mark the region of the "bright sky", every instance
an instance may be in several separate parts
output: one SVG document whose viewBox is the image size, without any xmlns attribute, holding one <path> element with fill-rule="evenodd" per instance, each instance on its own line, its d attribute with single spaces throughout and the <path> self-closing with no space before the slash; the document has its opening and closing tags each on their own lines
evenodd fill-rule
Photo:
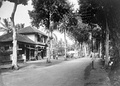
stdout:
<svg viewBox="0 0 120 86">
<path fill-rule="evenodd" d="M 17 8 L 17 10 L 15 16 L 15 21 L 16 25 L 18 23 L 25 23 L 25 27 L 26 26 L 30 25 L 30 20 L 31 22 L 28 12 L 28 10 L 32 10 L 31 0 L 29 0 L 28 5 L 24 6 L 25 5 L 19 5 Z M 3 18 L 9 18 L 11 15 L 13 8 L 13 3 L 11 3 L 7 1 L 6 2 L 5 1 L 0 9 L 0 17 Z M 71 2 L 74 4 L 75 4 L 74 9 L 78 8 L 77 0 L 68 0 Z"/>
<path fill-rule="evenodd" d="M 60 33 L 60 32 L 56 30 L 57 31 L 52 32 L 57 36 L 57 40 L 59 40 L 60 42 L 61 38 L 63 42 L 64 40 L 64 33 Z M 70 46 L 71 45 L 74 43 L 74 40 L 71 40 L 67 35 L 66 40 L 67 38 L 67 43 L 68 41 Z"/>
<path fill-rule="evenodd" d="M 15 24 L 21 23 L 25 23 L 25 27 L 26 26 L 32 25 L 29 23 L 31 22 L 28 12 L 28 10 L 32 10 L 33 8 L 31 4 L 31 0 L 29 0 L 28 3 L 29 4 L 25 6 L 23 5 L 18 5 L 15 15 Z M 7 1 L 6 2 L 5 1 L 0 9 L 0 15 L 1 19 L 6 18 L 10 18 L 11 14 L 13 10 L 13 6 L 14 4 Z M 68 0 L 75 5 L 74 8 L 75 9 L 77 9 L 79 7 L 77 3 L 77 0 Z"/>
<path fill-rule="evenodd" d="M 32 10 L 31 0 L 30 2 L 29 0 L 28 5 L 24 6 L 25 5 L 19 5 L 17 8 L 15 15 L 15 21 L 16 25 L 18 23 L 25 23 L 25 27 L 26 26 L 30 25 L 30 18 L 28 12 L 28 10 Z M 9 18 L 10 17 L 13 10 L 13 3 L 11 3 L 7 1 L 6 2 L 5 1 L 0 9 L 0 17 L 3 18 Z"/>
</svg>

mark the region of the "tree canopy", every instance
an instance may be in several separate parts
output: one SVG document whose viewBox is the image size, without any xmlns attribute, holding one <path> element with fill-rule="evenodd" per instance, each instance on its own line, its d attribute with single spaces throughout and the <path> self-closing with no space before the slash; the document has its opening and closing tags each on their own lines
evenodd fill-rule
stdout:
<svg viewBox="0 0 120 86">
<path fill-rule="evenodd" d="M 32 0 L 32 4 L 34 9 L 31 11 L 29 11 L 30 18 L 32 19 L 32 25 L 37 26 L 35 27 L 39 27 L 42 23 L 43 24 L 49 29 L 50 25 L 50 21 L 57 22 L 61 20 L 65 14 L 69 13 L 70 7 L 70 6 L 67 2 L 66 0 Z"/>
<path fill-rule="evenodd" d="M 0 0 L 0 6 L 2 6 L 3 1 L 8 1 L 13 3 L 20 4 L 27 5 L 27 1 L 29 0 Z"/>
<path fill-rule="evenodd" d="M 119 17 L 120 11 L 119 12 L 120 5 L 120 1 L 118 0 L 79 0 L 79 4 L 81 4 L 79 12 L 81 15 L 84 22 L 89 23 L 96 23 L 100 25 L 100 26 L 104 28 L 106 25 L 106 19 L 107 21 L 110 29 L 111 28 L 116 28 L 116 30 L 119 26 L 120 16 Z"/>
<path fill-rule="evenodd" d="M 118 0 L 79 0 L 79 4 L 81 5 L 80 7 L 79 14 L 81 14 L 82 19 L 84 23 L 88 23 L 90 25 L 94 24 L 98 24 L 101 28 L 102 29 L 102 33 L 101 33 L 103 38 L 102 42 L 103 40 L 105 43 L 105 38 L 106 40 L 105 36 L 107 32 L 109 32 L 111 40 L 112 40 L 114 49 L 115 51 L 114 57 L 116 62 L 114 63 L 120 63 L 117 61 L 120 61 L 119 54 L 120 46 L 119 48 L 120 44 L 119 46 L 120 38 L 120 28 L 119 30 L 120 24 L 120 9 L 119 11 L 120 5 L 120 1 Z"/>
</svg>

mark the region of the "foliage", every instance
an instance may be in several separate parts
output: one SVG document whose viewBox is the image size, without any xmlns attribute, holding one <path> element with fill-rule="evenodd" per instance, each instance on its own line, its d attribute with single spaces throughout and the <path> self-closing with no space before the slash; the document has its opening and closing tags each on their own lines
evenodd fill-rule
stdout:
<svg viewBox="0 0 120 86">
<path fill-rule="evenodd" d="M 88 24 L 94 23 L 98 24 L 102 29 L 102 35 L 103 39 L 102 42 L 104 47 L 105 42 L 104 44 L 106 37 L 105 39 L 106 29 L 106 25 L 108 24 L 109 33 L 111 38 L 114 43 L 113 48 L 114 46 L 115 55 L 114 53 L 114 58 L 117 60 L 114 60 L 118 62 L 113 62 L 116 64 L 114 65 L 119 65 L 120 57 L 119 59 L 120 54 L 119 51 L 120 53 L 120 48 L 119 44 L 120 40 L 120 28 L 119 30 L 120 24 L 119 25 L 120 21 L 120 10 L 119 12 L 120 5 L 120 1 L 118 0 L 79 0 L 79 4 L 81 4 L 81 10 L 79 10 L 79 12 L 82 16 L 82 18 L 85 23 L 90 23 Z"/>
<path fill-rule="evenodd" d="M 90 23 L 88 24 L 95 23 L 99 24 L 103 22 L 104 22 L 105 18 L 104 17 L 104 13 L 102 9 L 102 5 L 101 7 L 100 4 L 99 5 L 98 0 L 79 0 L 80 7 L 79 14 L 81 14 L 82 19 L 84 23 Z M 101 19 L 100 17 L 101 15 Z"/>
<path fill-rule="evenodd" d="M 73 28 L 76 27 L 78 21 L 76 15 L 76 13 L 73 13 L 72 9 L 70 12 L 69 10 L 69 13 L 64 16 L 62 20 L 62 21 L 59 22 L 59 27 L 58 25 L 59 31 L 63 33 L 66 28 L 66 31 L 71 32 L 75 29 Z"/>
<path fill-rule="evenodd" d="M 108 23 L 108 25 L 110 30 L 114 28 L 115 29 L 120 32 L 120 30 L 118 30 L 120 18 L 119 13 L 120 15 L 119 6 L 120 8 L 120 4 L 119 0 L 105 0 L 107 1 L 101 0 L 80 0 L 79 3 L 80 4 L 81 4 L 79 12 L 81 14 L 83 21 L 85 21 L 87 23 L 95 23 L 102 27 L 102 29 L 105 29 L 106 25 L 106 20 Z"/>
<path fill-rule="evenodd" d="M 57 42 L 53 44 L 53 50 L 54 54 L 64 54 L 64 42 L 61 40 L 63 39 L 60 40 Z"/>
<path fill-rule="evenodd" d="M 8 33 L 12 32 L 12 27 L 11 29 L 10 23 L 8 19 L 3 19 L 3 22 L 0 22 L 0 23 L 2 26 L 1 28 L 0 26 L 0 30 L 4 31 Z M 24 24 L 20 23 L 22 24 L 16 24 L 15 26 L 16 30 L 18 30 L 22 28 L 24 28 Z"/>
<path fill-rule="evenodd" d="M 0 0 L 0 8 L 2 6 L 2 2 Z"/>
<path fill-rule="evenodd" d="M 89 33 L 90 27 L 86 24 L 84 24 L 79 16 L 77 16 L 77 25 L 75 25 L 75 26 L 71 32 L 70 32 L 73 36 L 79 43 L 86 42 L 88 41 L 89 37 Z"/>
<path fill-rule="evenodd" d="M 49 28 L 50 26 L 50 21 L 53 21 L 55 24 L 55 22 L 59 22 L 63 17 L 65 14 L 69 13 L 70 7 L 68 3 L 67 4 L 66 0 L 32 0 L 32 4 L 34 9 L 31 11 L 29 11 L 30 18 L 32 19 L 32 25 L 37 26 L 35 27 L 39 27 L 42 23 L 43 24 L 48 28 L 46 29 L 51 29 Z"/>
<path fill-rule="evenodd" d="M 11 54 L 11 51 L 7 51 L 3 48 L 0 48 L 0 55 L 3 56 L 1 55 L 6 56 Z"/>
<path fill-rule="evenodd" d="M 8 1 L 13 3 L 20 4 L 27 5 L 27 1 L 29 0 L 0 0 L 0 8 L 2 5 L 3 1 Z"/>
<path fill-rule="evenodd" d="M 90 28 L 87 24 L 83 23 L 82 24 L 82 20 L 79 14 L 77 13 L 73 13 L 71 12 L 66 16 L 65 17 L 63 20 L 64 21 L 59 22 L 61 23 L 59 26 L 59 30 L 62 32 L 64 32 L 64 29 L 66 29 L 68 34 L 69 34 L 70 37 L 75 39 L 76 40 L 80 42 L 84 42 L 88 40 L 89 36 L 89 34 L 88 33 Z"/>
<path fill-rule="evenodd" d="M 25 24 L 23 23 L 19 23 L 21 24 L 16 24 L 15 26 L 17 30 L 24 28 Z"/>
<path fill-rule="evenodd" d="M 10 33 L 12 30 L 12 29 L 9 24 L 9 20 L 7 19 L 3 19 L 3 22 L 0 22 L 0 24 L 3 26 L 1 28 L 2 30 L 8 32 L 6 33 Z"/>
</svg>

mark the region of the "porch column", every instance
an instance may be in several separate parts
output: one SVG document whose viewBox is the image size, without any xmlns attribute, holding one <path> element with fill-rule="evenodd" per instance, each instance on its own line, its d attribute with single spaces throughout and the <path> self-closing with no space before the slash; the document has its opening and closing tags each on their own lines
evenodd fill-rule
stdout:
<svg viewBox="0 0 120 86">
<path fill-rule="evenodd" d="M 24 57 L 23 58 L 25 63 L 26 61 L 26 48 L 25 50 L 26 46 L 25 44 L 24 47 Z"/>
<path fill-rule="evenodd" d="M 28 45 L 29 53 L 29 60 L 31 60 L 31 54 L 30 45 Z"/>
</svg>

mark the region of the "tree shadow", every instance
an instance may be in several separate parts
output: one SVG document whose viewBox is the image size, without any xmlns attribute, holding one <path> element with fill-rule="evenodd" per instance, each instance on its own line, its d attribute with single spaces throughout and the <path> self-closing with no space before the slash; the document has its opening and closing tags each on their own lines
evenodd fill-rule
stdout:
<svg viewBox="0 0 120 86">
<path fill-rule="evenodd" d="M 0 86 L 5 86 L 2 78 L 1 69 L 0 70 Z"/>
<path fill-rule="evenodd" d="M 92 70 L 92 64 L 89 64 L 91 65 L 87 66 L 84 72 L 86 72 L 84 74 L 84 78 L 85 80 L 89 78 L 91 70 Z"/>
</svg>

